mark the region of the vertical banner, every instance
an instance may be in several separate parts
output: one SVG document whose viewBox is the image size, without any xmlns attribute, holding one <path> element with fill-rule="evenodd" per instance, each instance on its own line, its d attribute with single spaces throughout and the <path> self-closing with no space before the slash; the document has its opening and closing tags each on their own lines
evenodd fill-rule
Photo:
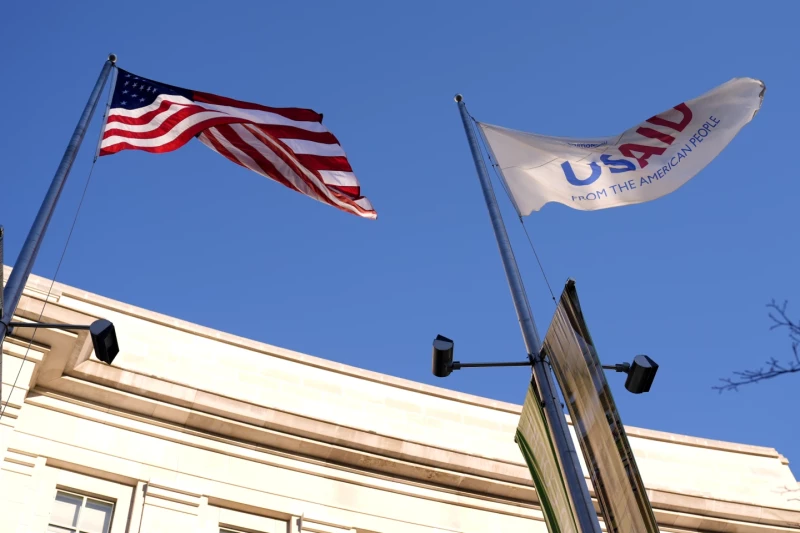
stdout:
<svg viewBox="0 0 800 533">
<path fill-rule="evenodd" d="M 555 315 L 545 338 L 543 349 L 549 358 L 570 413 L 608 532 L 613 533 L 658 533 L 659 530 L 622 423 L 582 313 L 574 282 L 569 279 L 561 296 Z"/>
<path fill-rule="evenodd" d="M 4 289 L 4 277 L 3 248 L 4 230 L 2 226 L 0 226 L 0 319 L 3 318 L 4 314 L 3 291 Z"/>
<path fill-rule="evenodd" d="M 526 397 L 515 438 L 531 473 L 549 533 L 578 533 L 577 522 L 570 504 L 567 491 L 552 439 L 538 395 L 533 384 L 531 384 Z"/>
</svg>

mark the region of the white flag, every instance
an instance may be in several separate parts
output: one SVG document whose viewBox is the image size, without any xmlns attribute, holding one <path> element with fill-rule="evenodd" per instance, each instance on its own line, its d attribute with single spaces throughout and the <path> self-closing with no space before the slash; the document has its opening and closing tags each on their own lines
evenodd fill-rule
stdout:
<svg viewBox="0 0 800 533">
<path fill-rule="evenodd" d="M 676 106 L 616 136 L 588 139 L 550 137 L 508 129 L 483 123 L 479 124 L 510 192 L 518 213 L 523 216 L 539 210 L 546 203 L 557 202 L 579 210 L 593 210 L 645 202 L 665 195 L 679 188 L 707 165 L 755 115 L 760 108 L 765 90 L 763 82 L 749 78 L 736 78 L 699 97 Z"/>
</svg>

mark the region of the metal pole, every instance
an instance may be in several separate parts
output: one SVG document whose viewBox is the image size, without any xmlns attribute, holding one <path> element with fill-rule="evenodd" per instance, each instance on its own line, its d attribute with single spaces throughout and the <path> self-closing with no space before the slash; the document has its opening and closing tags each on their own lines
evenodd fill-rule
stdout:
<svg viewBox="0 0 800 533">
<path fill-rule="evenodd" d="M 5 285 L 4 280 L 4 257 L 3 252 L 4 248 L 3 241 L 4 234 L 4 230 L 3 226 L 0 226 L 0 319 L 2 319 L 4 315 L 3 296 L 2 292 Z M 0 387 L 2 382 L 0 374 Z M 3 357 L 0 353 L 0 359 Z M 0 369 L 1 367 L 1 360 L 0 362 Z"/>
<path fill-rule="evenodd" d="M 524 366 L 532 366 L 532 362 L 529 360 L 525 361 L 519 362 L 496 362 L 474 363 L 463 363 L 456 361 L 452 362 L 453 370 L 457 370 L 462 368 L 485 367 L 501 367 Z"/>
<path fill-rule="evenodd" d="M 116 85 L 118 73 L 118 69 L 113 69 L 111 74 L 110 89 L 111 97 L 108 98 L 107 104 L 103 113 L 101 124 L 105 125 L 111 108 L 112 100 Z M 94 161 L 96 161 L 99 156 L 103 140 L 103 136 L 102 134 L 98 136 L 98 141 L 94 156 Z M 114 63 L 116 60 L 116 56 L 114 56 Z"/>
<path fill-rule="evenodd" d="M 0 325 L 0 394 L 2 391 L 2 345 L 33 266 L 44 236 L 69 173 L 82 142 L 106 81 L 116 61 L 116 56 L 112 53 L 105 63 L 78 122 L 28 235 L 3 292 L 4 310 Z"/>
<path fill-rule="evenodd" d="M 541 343 L 523 286 L 521 277 L 503 221 L 502 217 L 466 106 L 460 94 L 455 97 L 458 106 L 495 235 L 528 355 L 532 362 L 534 379 L 544 404 L 544 410 L 547 421 L 551 429 L 560 465 L 564 474 L 568 495 L 575 511 L 581 533 L 600 533 L 600 525 L 580 465 L 575 447 L 569 431 L 567 423 L 546 364 L 539 356 L 541 349 Z"/>
<path fill-rule="evenodd" d="M 91 325 L 77 325 L 71 324 L 49 323 L 45 323 L 33 322 L 29 323 L 21 322 L 11 322 L 8 329 L 12 330 L 15 328 L 25 328 L 48 329 L 78 330 L 90 330 Z"/>
</svg>

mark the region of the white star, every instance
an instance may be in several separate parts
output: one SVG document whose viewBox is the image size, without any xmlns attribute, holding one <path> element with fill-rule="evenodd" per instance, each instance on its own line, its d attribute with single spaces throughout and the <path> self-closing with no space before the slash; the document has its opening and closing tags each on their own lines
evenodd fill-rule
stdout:
<svg viewBox="0 0 800 533">
<path fill-rule="evenodd" d="M 127 94 L 129 92 L 126 88 L 126 90 L 124 90 L 123 89 L 122 94 Z"/>
<path fill-rule="evenodd" d="M 126 86 L 130 83 L 129 81 L 125 81 L 124 85 Z"/>
<path fill-rule="evenodd" d="M 140 102 L 146 101 L 144 100 L 146 99 L 142 97 L 141 99 L 140 97 Z"/>
<path fill-rule="evenodd" d="M 133 98 L 137 98 L 138 96 L 138 94 L 134 94 L 130 96 Z"/>
<path fill-rule="evenodd" d="M 138 84 L 137 83 L 133 83 L 132 87 L 136 88 Z"/>
<path fill-rule="evenodd" d="M 123 105 L 123 106 L 127 104 L 127 101 L 123 101 L 122 100 L 121 105 Z"/>
<path fill-rule="evenodd" d="M 126 76 L 126 78 L 130 78 L 131 75 L 130 74 L 126 74 L 125 78 Z"/>
</svg>

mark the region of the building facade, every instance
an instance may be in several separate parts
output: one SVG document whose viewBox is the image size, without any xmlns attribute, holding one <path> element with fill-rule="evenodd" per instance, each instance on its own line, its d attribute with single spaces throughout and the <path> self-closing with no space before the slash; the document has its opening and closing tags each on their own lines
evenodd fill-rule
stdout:
<svg viewBox="0 0 800 533">
<path fill-rule="evenodd" d="M 111 367 L 96 360 L 87 331 L 39 330 L 30 344 L 30 330 L 18 328 L 3 346 L 3 402 L 8 402 L 0 424 L 0 533 L 79 532 L 95 533 L 220 532 L 421 533 L 546 532 L 530 476 L 513 438 L 521 407 L 363 370 L 219 332 L 56 283 L 48 297 L 49 281 L 32 276 L 17 312 L 17 321 L 36 320 L 44 305 L 43 322 L 86 324 L 103 317 L 114 322 L 122 350 Z M 626 428 L 662 532 L 758 533 L 800 531 L 800 489 L 785 460 L 776 450 L 634 428 Z"/>
</svg>

